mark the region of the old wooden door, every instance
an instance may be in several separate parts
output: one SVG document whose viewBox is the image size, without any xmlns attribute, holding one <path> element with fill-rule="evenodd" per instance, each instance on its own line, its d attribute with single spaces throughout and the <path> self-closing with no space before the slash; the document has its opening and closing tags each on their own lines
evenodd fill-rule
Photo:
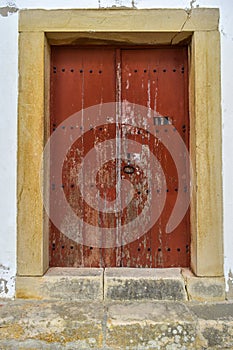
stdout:
<svg viewBox="0 0 233 350">
<path fill-rule="evenodd" d="M 84 220 L 106 228 L 119 225 L 119 218 L 113 213 L 104 214 L 86 203 L 76 181 L 82 160 L 93 147 L 111 139 L 119 138 L 132 140 L 142 145 L 144 154 L 139 155 L 139 164 L 133 161 L 138 155 L 136 151 L 128 155 L 128 162 L 124 159 L 113 159 L 106 162 L 97 173 L 95 186 L 97 187 L 99 196 L 106 201 L 113 201 L 117 195 L 117 181 L 124 179 L 133 184 L 134 194 L 131 204 L 122 211 L 120 218 L 120 224 L 123 225 L 136 217 L 140 212 L 150 192 L 150 181 L 145 176 L 145 167 L 151 166 L 145 162 L 147 148 L 154 153 L 162 168 L 166 178 L 166 200 L 160 217 L 146 233 L 127 244 L 109 248 L 84 245 L 69 238 L 62 232 L 61 225 L 58 227 L 50 220 L 50 266 L 83 267 L 108 267 L 112 266 L 143 267 L 162 267 L 189 266 L 190 254 L 189 248 L 190 238 L 189 209 L 185 214 L 178 226 L 169 234 L 166 233 L 166 225 L 174 207 L 180 191 L 189 195 L 188 186 L 188 163 L 185 157 L 183 167 L 186 172 L 187 186 L 180 187 L 176 165 L 170 153 L 161 140 L 147 131 L 133 126 L 125 132 L 116 122 L 99 125 L 98 120 L 101 107 L 97 107 L 96 124 L 89 126 L 67 151 L 63 167 L 61 183 L 55 183 L 53 177 L 50 178 L 50 194 L 62 187 L 69 204 L 77 215 Z M 172 133 L 178 133 L 187 147 L 189 142 L 188 87 L 187 48 L 124 48 L 92 47 L 52 47 L 51 62 L 50 125 L 52 135 L 60 130 L 57 145 L 51 148 L 50 161 L 50 169 L 53 169 L 56 158 L 65 141 L 72 138 L 72 133 L 75 128 L 82 128 L 82 122 L 66 126 L 65 121 L 73 114 L 94 105 L 101 106 L 105 103 L 126 101 L 158 112 L 162 117 L 154 118 L 155 133 L 170 133 L 168 137 L 173 138 Z M 61 222 L 68 230 L 69 222 L 63 218 L 61 209 Z M 84 228 L 79 226 L 80 235 L 85 236 Z M 55 204 L 52 200 L 50 205 L 51 211 Z M 179 145 L 174 144 L 179 154 Z M 163 191 L 158 185 L 157 192 Z M 87 176 L 84 171 L 83 180 Z M 158 127 L 162 124 L 163 128 Z"/>
</svg>

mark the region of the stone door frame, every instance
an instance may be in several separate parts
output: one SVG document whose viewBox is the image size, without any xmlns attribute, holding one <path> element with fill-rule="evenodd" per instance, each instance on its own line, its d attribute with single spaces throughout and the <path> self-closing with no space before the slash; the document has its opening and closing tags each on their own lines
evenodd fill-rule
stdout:
<svg viewBox="0 0 233 350">
<path fill-rule="evenodd" d="M 17 282 L 22 277 L 30 276 L 32 277 L 43 276 L 49 268 L 48 227 L 44 213 L 40 182 L 40 164 L 45 141 L 48 137 L 50 68 L 50 45 L 57 45 L 87 43 L 113 43 L 141 45 L 174 45 L 187 44 L 189 48 L 189 100 L 190 122 L 190 155 L 194 172 L 194 189 L 191 201 L 191 268 L 196 277 L 220 278 L 223 285 L 223 230 L 222 177 L 221 100 L 220 56 L 219 9 L 196 8 L 191 11 L 176 9 L 124 9 L 50 10 L 21 10 L 19 16 L 19 86 L 18 109 L 18 178 L 17 255 Z M 46 191 L 48 185 L 45 180 L 42 191 Z"/>
</svg>

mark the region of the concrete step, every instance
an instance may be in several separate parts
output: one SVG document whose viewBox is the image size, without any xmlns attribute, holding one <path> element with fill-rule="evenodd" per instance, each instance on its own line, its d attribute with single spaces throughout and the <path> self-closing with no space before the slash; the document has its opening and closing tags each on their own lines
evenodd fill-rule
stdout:
<svg viewBox="0 0 233 350">
<path fill-rule="evenodd" d="M 91 301 L 27 300 L 18 299 L 9 301 L 0 301 L 0 349 L 85 349 L 117 349 L 121 350 L 126 349 L 144 350 L 149 349 L 171 350 L 178 349 L 184 350 L 189 349 L 233 349 L 233 302 L 207 303 L 200 303 L 177 301 L 130 301 L 126 302 L 116 301 Z"/>
</svg>

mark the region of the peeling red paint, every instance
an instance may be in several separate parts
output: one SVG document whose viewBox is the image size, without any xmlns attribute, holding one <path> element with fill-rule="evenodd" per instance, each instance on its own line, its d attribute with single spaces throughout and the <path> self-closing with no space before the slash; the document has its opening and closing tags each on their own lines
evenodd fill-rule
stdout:
<svg viewBox="0 0 233 350">
<path fill-rule="evenodd" d="M 166 204 L 161 216 L 151 230 L 134 242 L 118 248 L 97 248 L 78 244 L 64 236 L 50 221 L 50 266 L 97 267 L 117 266 L 140 267 L 158 267 L 189 266 L 190 252 L 189 248 L 190 242 L 189 211 L 177 228 L 169 235 L 165 233 L 165 228 L 177 197 L 177 192 L 186 190 L 178 188 L 178 183 L 176 166 L 168 151 L 158 139 L 145 131 L 136 127 L 121 128 L 119 120 L 114 123 L 110 123 L 97 128 L 93 124 L 81 138 L 74 142 L 67 154 L 63 169 L 63 184 L 54 184 L 51 178 L 51 191 L 58 186 L 63 186 L 66 197 L 70 205 L 76 214 L 94 225 L 101 225 L 106 228 L 130 222 L 142 211 L 150 191 L 150 183 L 155 179 L 146 177 L 143 169 L 150 167 L 149 160 L 149 151 L 153 152 L 159 161 L 166 175 L 167 189 Z M 174 132 L 179 132 L 188 147 L 189 138 L 187 48 L 167 49 L 119 49 L 102 47 L 98 48 L 52 47 L 51 83 L 51 133 L 62 127 L 62 122 L 72 114 L 93 105 L 99 104 L 101 111 L 101 104 L 108 102 L 126 101 L 146 106 L 150 110 L 155 110 L 164 116 L 169 116 L 174 126 Z M 98 148 L 100 144 L 110 139 L 116 139 L 116 148 L 121 150 L 122 155 L 127 148 L 125 145 L 128 140 L 134 140 L 140 145 L 139 150 L 126 155 L 129 161 L 110 161 L 99 170 L 96 181 L 93 185 L 98 187 L 100 197 L 104 200 L 115 200 L 120 189 L 120 181 L 127 180 L 133 185 L 134 191 L 133 198 L 120 217 L 114 213 L 104 213 L 94 209 L 84 202 L 80 190 L 77 185 L 77 179 L 83 157 L 94 147 Z M 71 137 L 71 130 L 82 125 L 71 125 L 69 130 L 64 129 L 63 137 Z M 51 149 L 51 166 L 59 148 Z M 69 228 L 69 217 L 63 217 L 63 225 Z M 81 225 L 78 229 L 81 235 L 86 236 Z M 81 172 L 84 184 L 86 174 Z M 116 239 L 121 239 L 120 228 L 119 235 Z M 184 163 L 184 175 L 187 169 Z M 131 167 L 130 171 L 126 171 L 127 167 Z M 166 123 L 164 118 L 160 123 Z M 141 163 L 138 167 L 136 160 Z M 166 124 L 163 131 L 166 132 Z"/>
</svg>

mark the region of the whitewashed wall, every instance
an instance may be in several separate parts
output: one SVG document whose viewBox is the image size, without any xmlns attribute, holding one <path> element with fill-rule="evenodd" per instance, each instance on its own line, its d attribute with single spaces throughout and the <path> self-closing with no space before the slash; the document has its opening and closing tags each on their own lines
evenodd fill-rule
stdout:
<svg viewBox="0 0 233 350">
<path fill-rule="evenodd" d="M 220 7 L 221 15 L 220 25 L 222 52 L 222 104 L 223 126 L 223 170 L 224 192 L 224 228 L 225 264 L 226 288 L 232 290 L 233 295 L 233 259 L 233 24 L 233 0 L 194 0 L 190 1 L 186 0 L 92 0 L 19 0 L 15 1 L 7 0 L 0 0 L 0 297 L 14 297 L 14 282 L 16 271 L 16 184 L 17 130 L 17 86 L 18 82 L 17 61 L 18 44 L 17 40 L 18 24 L 18 9 L 41 8 L 45 9 L 64 8 L 93 8 L 119 6 L 124 6 L 142 8 L 180 8 L 189 9 L 193 7 Z"/>
</svg>

